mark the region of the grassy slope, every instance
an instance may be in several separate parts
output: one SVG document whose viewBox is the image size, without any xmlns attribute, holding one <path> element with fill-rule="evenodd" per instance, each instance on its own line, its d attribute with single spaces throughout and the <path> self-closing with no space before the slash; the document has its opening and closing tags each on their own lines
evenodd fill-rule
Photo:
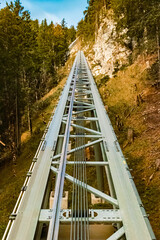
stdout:
<svg viewBox="0 0 160 240">
<path fill-rule="evenodd" d="M 149 218 L 157 239 L 160 239 L 160 228 L 159 230 L 160 222 L 160 178 L 160 161 L 158 158 L 160 151 L 160 138 L 159 117 L 160 113 L 159 109 L 160 97 L 159 91 L 149 85 L 146 67 L 146 63 L 140 58 L 136 63 L 122 71 L 119 72 L 116 77 L 111 79 L 107 82 L 99 86 L 100 93 L 109 115 L 121 146 L 130 168 L 133 169 L 132 174 L 138 190 L 145 207 L 146 211 L 150 216 Z M 132 129 L 134 133 L 134 142 L 129 144 L 127 141 L 127 135 L 128 129 Z M 137 106 L 137 95 L 141 94 L 143 101 Z M 95 79 L 100 83 L 100 76 Z M 150 59 L 151 63 L 154 59 Z M 121 126 L 118 126 L 118 121 Z"/>
<path fill-rule="evenodd" d="M 30 165 L 45 129 L 48 121 L 55 106 L 58 101 L 59 96 L 65 83 L 71 67 L 73 63 L 73 57 L 68 60 L 65 67 L 59 70 L 59 75 L 64 76 L 60 83 L 41 99 L 37 104 L 38 110 L 34 116 L 33 121 L 33 134 L 31 137 L 28 131 L 23 132 L 22 137 L 22 143 L 23 141 L 22 147 L 21 154 L 14 163 L 12 162 L 8 163 L 0 169 L 0 239 L 2 238 L 6 225 L 8 221 L 8 218 L 12 211 L 24 182 L 26 175 L 29 169 Z"/>
</svg>

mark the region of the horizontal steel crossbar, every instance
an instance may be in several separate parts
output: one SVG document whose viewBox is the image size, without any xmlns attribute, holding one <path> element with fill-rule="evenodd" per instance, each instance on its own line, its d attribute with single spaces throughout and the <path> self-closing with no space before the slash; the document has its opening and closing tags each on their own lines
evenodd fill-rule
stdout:
<svg viewBox="0 0 160 240">
<path fill-rule="evenodd" d="M 88 166 L 107 166 L 108 164 L 108 162 L 96 161 L 89 161 L 87 162 L 86 160 L 85 165 Z M 76 163 L 74 161 L 67 161 L 66 164 L 69 165 L 74 165 Z M 61 163 L 58 161 L 52 161 L 52 165 L 58 165 Z M 85 163 L 83 162 L 78 161 L 80 162 L 78 162 L 77 160 L 76 164 L 80 165 L 81 163 L 81 165 Z"/>
<path fill-rule="evenodd" d="M 103 136 L 99 135 L 91 135 L 85 134 L 83 135 L 70 135 L 70 138 L 100 138 Z M 57 137 L 63 138 L 64 136 L 65 135 L 60 135 Z"/>
<path fill-rule="evenodd" d="M 89 222 L 92 223 L 121 223 L 122 221 L 122 219 L 120 215 L 120 211 L 119 210 L 107 209 L 99 210 L 101 209 L 90 209 L 89 212 Z M 49 222 L 50 222 L 50 218 L 51 220 L 53 210 L 51 209 L 42 209 L 40 213 L 39 220 L 39 222 L 44 222 L 42 223 Z M 62 209 L 60 213 L 60 218 L 59 218 L 61 223 L 70 223 L 71 221 L 71 210 L 69 209 Z M 81 220 L 84 221 L 83 217 Z M 78 221 L 78 217 L 76 220 Z"/>
<path fill-rule="evenodd" d="M 81 119 L 79 118 L 72 117 L 72 121 L 98 121 L 98 118 L 94 117 L 85 117 Z M 65 120 L 66 120 L 66 116 L 65 118 L 62 119 Z"/>
</svg>

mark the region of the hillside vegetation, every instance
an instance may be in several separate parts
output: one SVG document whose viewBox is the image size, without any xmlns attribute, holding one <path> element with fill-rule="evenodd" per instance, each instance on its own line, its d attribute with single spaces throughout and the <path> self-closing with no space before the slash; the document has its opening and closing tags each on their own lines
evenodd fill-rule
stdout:
<svg viewBox="0 0 160 240">
<path fill-rule="evenodd" d="M 12 211 L 17 200 L 19 194 L 22 187 L 33 158 L 35 154 L 42 136 L 46 127 L 50 117 L 55 107 L 58 102 L 59 97 L 66 81 L 68 75 L 73 63 L 74 57 L 72 57 L 67 61 L 66 65 L 59 70 L 59 74 L 62 78 L 58 85 L 50 90 L 50 92 L 45 95 L 33 106 L 37 109 L 33 116 L 33 129 L 32 136 L 28 129 L 22 133 L 21 140 L 22 143 L 21 150 L 22 153 L 18 156 L 13 161 L 7 162 L 0 168 L 0 240 L 2 237 L 5 229 L 10 215 Z"/>
<path fill-rule="evenodd" d="M 160 126 L 159 122 L 160 116 L 160 93 L 159 89 L 160 85 L 160 28 L 160 4 L 158 0 L 154 0 L 150 1 L 146 0 L 139 1 L 135 0 L 124 1 L 120 0 L 90 0 L 88 7 L 84 13 L 84 18 L 78 23 L 77 33 L 81 42 L 81 47 L 84 51 L 89 61 L 91 69 L 95 71 L 95 79 L 104 103 L 123 151 L 133 175 L 137 188 L 150 220 L 157 239 L 160 239 L 160 217 L 160 161 L 159 157 L 160 153 Z M 108 64 L 114 63 L 112 77 L 109 76 L 107 71 L 104 75 L 99 73 L 105 71 L 103 68 L 106 58 L 106 53 L 102 51 L 101 41 L 105 42 L 106 38 L 106 49 L 112 51 Z M 118 60 L 114 62 L 113 56 L 117 56 L 124 47 L 128 53 L 128 63 L 123 66 Z M 99 50 L 96 46 L 101 47 L 101 54 L 99 54 Z M 93 61 L 98 54 L 98 61 Z M 108 29 L 113 29 L 112 34 Z M 106 33 L 111 34 L 106 37 Z"/>
<path fill-rule="evenodd" d="M 60 77 L 58 73 L 59 67 L 64 66 L 68 56 L 68 46 L 75 38 L 75 34 L 76 32 L 73 26 L 71 28 L 67 28 L 65 20 L 63 19 L 61 24 L 47 23 L 46 18 L 40 23 L 36 20 L 31 20 L 29 11 L 25 11 L 19 0 L 14 1 L 16 2 L 11 2 L 4 8 L 0 10 L 0 91 L 0 148 L 1 152 L 0 163 L 7 160 L 11 159 L 19 154 L 21 149 L 21 134 L 27 127 L 32 135 L 33 116 L 36 110 L 33 106 L 40 99 L 52 88 L 57 85 L 60 80 Z M 11 152 L 10 156 L 8 156 L 8 152 Z"/>
<path fill-rule="evenodd" d="M 159 39 L 160 31 L 159 27 L 160 23 L 160 5 L 159 0 L 150 0 L 152 1 L 144 0 L 140 1 L 134 0 L 125 0 L 127 1 L 119 0 L 90 0 L 88 7 L 84 12 L 84 18 L 79 23 L 77 28 L 78 32 L 78 36 L 83 40 L 88 41 L 94 41 L 99 27 L 102 21 L 102 18 L 107 16 L 109 8 L 114 12 L 113 18 L 116 22 L 116 30 L 119 36 L 115 41 L 119 41 L 127 47 L 132 50 L 133 50 L 136 45 L 137 50 L 145 51 L 157 48 L 157 44 L 159 44 Z"/>
<path fill-rule="evenodd" d="M 93 46 L 97 39 L 97 35 L 100 27 L 104 28 L 103 29 L 103 34 L 109 30 L 106 28 L 112 28 L 112 32 L 109 37 L 110 37 L 115 45 L 118 43 L 120 49 L 125 47 L 126 51 L 130 53 L 128 57 L 128 63 L 132 65 L 139 55 L 143 55 L 145 59 L 146 56 L 153 54 L 157 55 L 156 61 L 154 63 L 154 70 L 152 73 L 152 78 L 159 86 L 160 82 L 160 18 L 160 5 L 159 0 L 150 0 L 152 1 L 144 0 L 140 1 L 134 0 L 129 0 L 125 1 L 121 0 L 90 0 L 88 7 L 84 12 L 84 17 L 79 23 L 77 27 L 77 34 L 82 44 L 83 49 L 86 45 L 86 41 L 88 43 L 87 46 Z M 102 23 L 105 18 L 109 17 L 110 19 L 111 15 L 114 22 L 114 27 L 106 24 L 102 26 Z M 114 69 L 116 72 L 119 68 L 119 64 L 118 59 L 115 63 Z M 117 48 L 114 54 L 118 54 L 119 50 Z M 109 39 L 106 40 L 106 46 L 109 42 Z M 110 48 L 110 44 L 108 47 Z"/>
<path fill-rule="evenodd" d="M 112 78 L 107 81 L 100 84 L 101 81 L 97 78 L 97 83 L 104 103 L 123 151 L 132 172 L 131 173 L 133 177 L 145 208 L 157 238 L 160 239 L 160 231 L 159 227 L 160 223 L 160 186 L 159 182 L 160 176 L 160 161 L 159 157 L 160 153 L 160 125 L 159 121 L 160 117 L 160 94 L 159 90 L 149 84 L 149 71 L 146 67 L 146 62 L 141 59 L 139 59 L 132 65 L 124 70 L 119 72 L 115 78 Z"/>
</svg>

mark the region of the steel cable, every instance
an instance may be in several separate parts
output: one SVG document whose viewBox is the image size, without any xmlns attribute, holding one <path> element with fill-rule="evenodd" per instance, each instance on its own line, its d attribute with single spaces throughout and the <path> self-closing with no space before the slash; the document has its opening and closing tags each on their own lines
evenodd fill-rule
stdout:
<svg viewBox="0 0 160 240">
<path fill-rule="evenodd" d="M 72 204 L 71 223 L 71 227 L 70 240 L 88 240 L 89 238 L 89 222 L 88 207 L 88 203 L 87 180 L 86 162 L 85 153 L 85 149 L 81 147 L 79 150 L 79 146 L 83 146 L 85 143 L 84 129 L 82 128 L 79 129 L 75 128 L 75 134 L 80 136 L 76 136 L 75 141 L 75 148 L 77 148 L 77 150 L 74 155 L 74 161 L 73 178 L 74 176 L 72 195 Z M 75 96 L 79 97 L 80 95 L 83 99 L 82 95 L 83 87 L 85 87 L 85 84 L 82 79 L 83 79 L 83 75 L 81 59 L 80 61 L 78 72 L 78 75 L 76 85 L 77 83 L 76 88 L 77 92 Z M 75 123 L 81 126 L 84 127 L 83 113 L 76 117 L 78 118 Z M 77 104 L 79 111 L 83 111 L 84 110 L 83 105 L 83 103 L 77 103 Z M 78 185 L 78 180 L 80 181 Z"/>
</svg>

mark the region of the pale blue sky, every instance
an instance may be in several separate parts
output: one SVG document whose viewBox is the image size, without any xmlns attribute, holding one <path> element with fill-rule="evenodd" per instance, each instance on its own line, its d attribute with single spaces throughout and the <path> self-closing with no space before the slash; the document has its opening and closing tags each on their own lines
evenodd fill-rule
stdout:
<svg viewBox="0 0 160 240">
<path fill-rule="evenodd" d="M 87 0 L 21 0 L 22 5 L 25 7 L 25 10 L 29 10 L 31 14 L 31 18 L 33 19 L 37 19 L 40 21 L 46 18 L 49 24 L 51 20 L 55 23 L 56 22 L 60 23 L 63 18 L 65 18 L 69 28 L 72 24 L 76 27 L 78 22 L 80 21 L 83 16 L 83 11 L 86 9 L 87 5 Z M 0 0 L 1 4 L 0 8 L 4 7 L 5 6 L 6 0 Z M 10 2 L 10 1 L 6 1 L 8 2 Z"/>
</svg>

